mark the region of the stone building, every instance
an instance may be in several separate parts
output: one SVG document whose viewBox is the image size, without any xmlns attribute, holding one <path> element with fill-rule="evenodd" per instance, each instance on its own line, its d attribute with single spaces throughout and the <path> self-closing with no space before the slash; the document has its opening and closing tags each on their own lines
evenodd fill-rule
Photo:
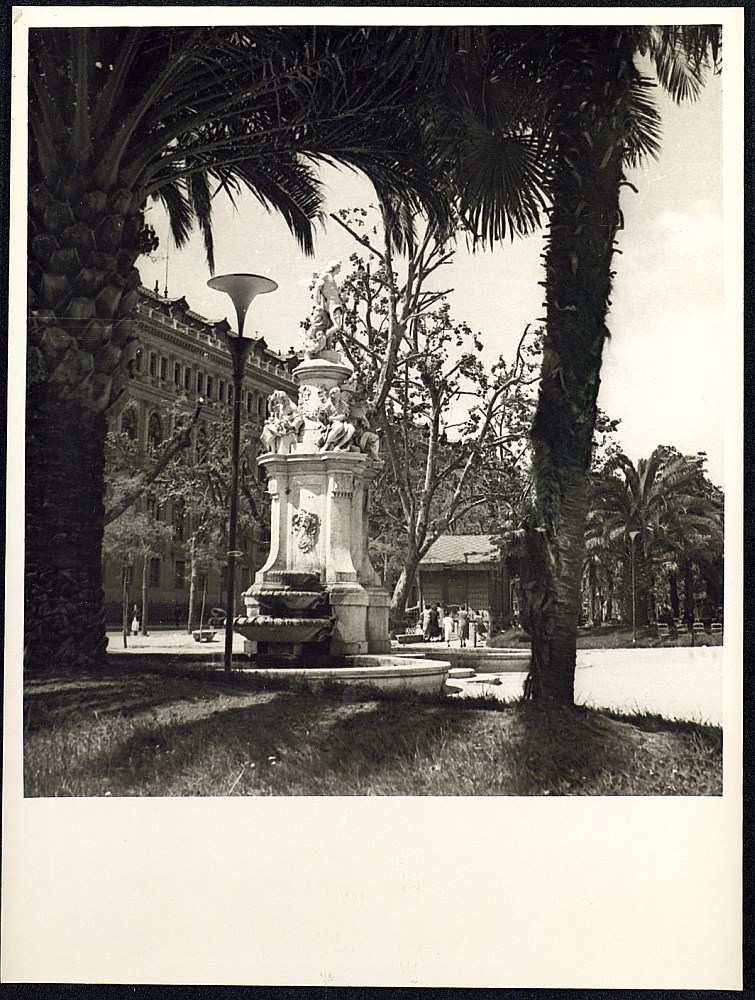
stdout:
<svg viewBox="0 0 755 1000">
<path fill-rule="evenodd" d="M 224 409 L 231 415 L 233 400 L 232 364 L 222 333 L 230 328 L 225 320 L 214 324 L 189 309 L 185 298 L 169 299 L 142 288 L 138 310 L 140 341 L 133 368 L 128 400 L 112 419 L 111 426 L 124 432 L 136 443 L 141 462 L 148 464 L 150 454 L 173 434 L 177 405 L 183 402 L 186 413 L 193 412 L 201 396 L 205 402 L 190 445 L 194 451 L 208 421 L 218 420 Z M 187 527 L 176 506 L 148 492 L 136 507 L 174 525 L 174 539 L 163 551 L 149 558 L 149 623 L 186 626 L 189 589 L 189 564 L 186 545 Z M 244 458 L 255 469 L 259 437 L 266 414 L 266 398 L 275 390 L 282 390 L 296 399 L 296 389 L 289 372 L 301 359 L 292 353 L 287 359 L 268 348 L 263 338 L 256 339 L 246 366 L 242 403 L 242 419 L 245 429 L 251 429 L 252 445 Z M 266 557 L 265 524 L 250 536 L 240 535 L 236 578 L 240 592 L 248 587 Z M 122 563 L 106 559 L 103 567 L 107 618 L 111 626 L 121 621 L 122 600 Z M 207 580 L 207 608 L 225 605 L 224 570 L 209 572 Z M 132 570 L 131 603 L 141 604 L 142 565 L 138 559 Z"/>
<path fill-rule="evenodd" d="M 492 630 L 496 631 L 508 626 L 518 610 L 515 582 L 499 547 L 493 543 L 493 535 L 444 535 L 436 541 L 420 562 L 418 574 L 418 588 L 421 602 L 449 607 L 467 605 L 477 611 L 483 610 L 489 613 Z"/>
</svg>

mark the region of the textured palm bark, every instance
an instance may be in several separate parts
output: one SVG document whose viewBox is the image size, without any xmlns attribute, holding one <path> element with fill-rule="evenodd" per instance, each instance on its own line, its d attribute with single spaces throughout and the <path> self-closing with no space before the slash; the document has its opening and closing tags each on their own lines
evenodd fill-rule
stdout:
<svg viewBox="0 0 755 1000">
<path fill-rule="evenodd" d="M 79 174 L 72 162 L 59 180 L 31 184 L 29 206 L 26 504 L 25 661 L 27 669 L 94 669 L 103 664 L 106 645 L 101 559 L 104 510 L 104 450 L 107 414 L 123 394 L 129 375 L 129 361 L 136 343 L 134 315 L 139 275 L 133 264 L 144 242 L 143 218 L 129 192 L 86 191 L 79 187 Z"/>
<path fill-rule="evenodd" d="M 106 645 L 101 566 L 105 417 L 79 405 L 35 392 L 27 408 L 25 646 L 25 667 L 36 672 L 54 668 L 86 669 L 96 667 L 102 660 Z"/>
<path fill-rule="evenodd" d="M 533 700 L 572 704 L 583 562 L 587 488 L 608 307 L 614 239 L 620 221 L 619 198 L 623 159 L 621 104 L 630 83 L 632 44 L 628 33 L 619 28 L 564 29 L 557 51 L 564 67 L 564 83 L 553 118 L 559 165 L 552 186 L 553 200 L 546 257 L 547 330 L 538 403 L 532 433 L 536 504 L 528 546 L 527 586 L 532 644 L 532 664 L 525 691 Z"/>
</svg>

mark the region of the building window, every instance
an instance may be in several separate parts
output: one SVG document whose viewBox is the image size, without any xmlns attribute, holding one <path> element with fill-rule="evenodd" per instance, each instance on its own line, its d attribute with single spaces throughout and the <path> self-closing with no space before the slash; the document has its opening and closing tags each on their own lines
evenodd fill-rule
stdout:
<svg viewBox="0 0 755 1000">
<path fill-rule="evenodd" d="M 161 560 L 158 558 L 151 558 L 149 566 L 149 586 L 152 588 L 160 588 L 160 574 Z"/>
<path fill-rule="evenodd" d="M 206 395 L 209 400 L 213 399 L 212 398 L 213 388 L 213 376 L 207 374 Z"/>
<path fill-rule="evenodd" d="M 164 382 L 167 380 L 168 363 L 166 357 L 160 357 L 160 380 Z"/>
<path fill-rule="evenodd" d="M 198 371 L 197 374 L 197 394 L 202 395 L 204 391 L 204 377 L 203 373 Z"/>
<path fill-rule="evenodd" d="M 227 401 L 228 405 L 232 405 L 233 401 L 234 387 L 229 383 L 227 387 Z"/>
<path fill-rule="evenodd" d="M 225 397 L 225 382 L 220 379 L 218 389 L 218 401 L 223 404 Z"/>
<path fill-rule="evenodd" d="M 143 352 L 140 347 L 136 352 L 134 359 L 134 365 L 136 372 L 141 373 L 143 364 Z"/>
<path fill-rule="evenodd" d="M 154 352 L 150 352 L 149 359 L 149 375 L 153 377 L 157 375 L 157 356 Z"/>
<path fill-rule="evenodd" d="M 136 441 L 138 432 L 138 417 L 135 407 L 128 407 L 124 412 L 121 418 L 121 432 L 127 436 L 132 441 Z"/>
<path fill-rule="evenodd" d="M 257 401 L 257 412 L 259 417 L 264 417 L 265 413 L 265 400 L 263 396 L 259 394 Z"/>
<path fill-rule="evenodd" d="M 175 560 L 175 573 L 174 590 L 183 590 L 185 583 L 185 560 Z"/>
<path fill-rule="evenodd" d="M 190 390 L 191 384 L 191 376 L 192 372 L 190 367 L 187 366 L 184 370 L 184 376 L 183 378 L 184 388 L 186 391 Z"/>
<path fill-rule="evenodd" d="M 247 414 L 251 414 L 253 406 L 253 392 L 248 390 L 246 400 L 246 408 Z"/>
<path fill-rule="evenodd" d="M 148 431 L 147 438 L 148 450 L 151 452 L 155 451 L 160 445 L 163 439 L 163 430 L 161 420 L 157 412 L 153 412 L 150 416 L 148 424 Z"/>
<path fill-rule="evenodd" d="M 181 382 L 181 366 L 179 362 L 174 363 L 173 381 L 176 386 L 180 386 Z"/>
</svg>

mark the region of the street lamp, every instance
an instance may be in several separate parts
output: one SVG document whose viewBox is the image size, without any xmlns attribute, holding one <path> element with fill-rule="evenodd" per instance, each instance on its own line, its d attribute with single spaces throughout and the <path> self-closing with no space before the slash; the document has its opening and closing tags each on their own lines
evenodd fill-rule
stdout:
<svg viewBox="0 0 755 1000">
<path fill-rule="evenodd" d="M 636 644 L 636 617 L 635 594 L 635 557 L 634 553 L 635 545 L 635 540 L 640 532 L 635 530 L 629 532 L 631 546 L 630 550 L 631 572 L 632 598 L 632 643 Z"/>
<path fill-rule="evenodd" d="M 241 407 L 241 399 L 244 369 L 253 341 L 243 336 L 245 318 L 249 306 L 256 295 L 275 291 L 279 285 L 271 279 L 253 274 L 237 273 L 214 277 L 207 282 L 210 288 L 224 292 L 230 296 L 236 311 L 238 334 L 227 331 L 225 335 L 233 366 L 234 399 L 233 405 L 232 458 L 229 515 L 227 588 L 224 666 L 226 671 L 232 670 L 232 651 L 235 596 L 235 562 L 240 553 L 236 551 Z"/>
</svg>

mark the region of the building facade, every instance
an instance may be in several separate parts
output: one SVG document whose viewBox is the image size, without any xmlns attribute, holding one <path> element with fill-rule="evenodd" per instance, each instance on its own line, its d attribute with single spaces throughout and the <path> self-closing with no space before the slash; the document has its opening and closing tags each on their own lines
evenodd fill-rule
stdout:
<svg viewBox="0 0 755 1000">
<path fill-rule="evenodd" d="M 499 547 L 493 543 L 493 535 L 444 535 L 437 540 L 420 562 L 418 574 L 419 593 L 422 604 L 437 604 L 445 608 L 465 605 L 475 610 L 488 612 L 492 633 L 509 626 L 518 611 L 516 587 Z"/>
<path fill-rule="evenodd" d="M 191 449 L 194 457 L 210 422 L 221 420 L 223 413 L 233 414 L 233 368 L 223 333 L 231 328 L 225 320 L 215 325 L 189 309 L 184 298 L 170 300 L 141 288 L 138 315 L 140 334 L 127 400 L 111 418 L 111 429 L 123 432 L 134 442 L 139 466 L 149 467 L 150 458 L 173 434 L 179 412 L 192 413 L 202 399 L 201 415 L 192 431 Z M 189 592 L 189 562 L 186 541 L 189 531 L 178 505 L 146 491 L 133 509 L 147 512 L 173 526 L 173 540 L 148 558 L 149 623 L 186 627 Z M 293 353 L 285 358 L 268 348 L 263 338 L 255 339 L 245 371 L 242 400 L 242 422 L 252 441 L 242 459 L 254 470 L 261 431 L 266 415 L 267 396 L 281 389 L 296 399 L 296 387 L 289 372 L 301 359 Z M 239 536 L 236 580 L 240 591 L 246 590 L 266 557 L 266 525 Z M 122 613 L 123 560 L 105 558 L 103 567 L 107 618 L 110 626 L 120 622 Z M 225 605 L 224 571 L 224 566 L 200 581 L 200 590 L 206 581 L 206 608 Z M 138 556 L 131 569 L 131 604 L 141 605 L 142 560 Z"/>
</svg>

